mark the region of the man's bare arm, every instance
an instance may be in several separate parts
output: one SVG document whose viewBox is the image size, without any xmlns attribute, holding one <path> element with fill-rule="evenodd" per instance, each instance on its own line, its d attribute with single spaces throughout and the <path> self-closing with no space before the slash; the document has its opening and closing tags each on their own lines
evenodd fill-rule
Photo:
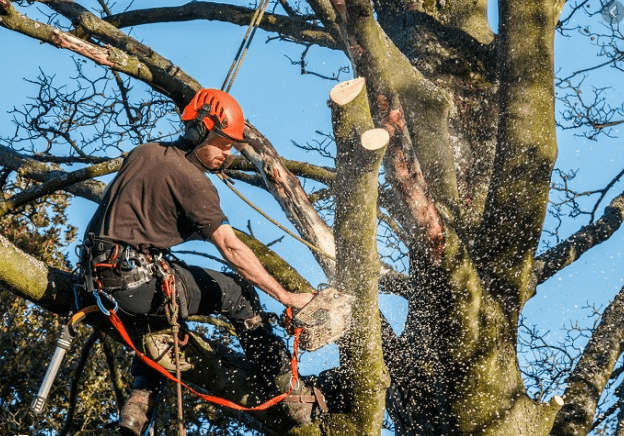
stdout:
<svg viewBox="0 0 624 436">
<path fill-rule="evenodd" d="M 301 308 L 307 304 L 312 298 L 312 294 L 306 293 L 292 293 L 283 288 L 266 270 L 250 248 L 237 238 L 233 230 L 229 225 L 223 224 L 212 235 L 210 239 L 218 249 L 224 258 L 236 272 L 240 275 L 248 282 L 261 289 L 269 295 L 285 305 L 297 308 Z"/>
</svg>

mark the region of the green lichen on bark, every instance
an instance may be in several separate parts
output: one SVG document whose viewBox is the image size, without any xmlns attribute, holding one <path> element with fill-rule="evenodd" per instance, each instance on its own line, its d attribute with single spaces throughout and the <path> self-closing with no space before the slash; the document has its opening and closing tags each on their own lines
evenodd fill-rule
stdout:
<svg viewBox="0 0 624 436">
<path fill-rule="evenodd" d="M 31 257 L 26 255 L 15 247 L 3 237 L 0 235 L 0 248 L 1 252 L 0 259 L 0 281 L 2 285 L 10 289 L 19 289 L 22 295 L 30 299 L 40 300 L 43 297 L 48 287 L 47 281 L 43 280 L 47 275 L 47 266 Z"/>
<path fill-rule="evenodd" d="M 69 288 L 69 273 L 48 266 L 18 249 L 0 234 L 0 285 L 50 311 L 60 314 L 67 314 L 72 296 L 71 288 Z"/>
<path fill-rule="evenodd" d="M 273 251 L 256 239 L 249 235 L 239 230 L 235 229 L 236 236 L 252 249 L 267 271 L 277 279 L 284 288 L 291 292 L 314 292 L 314 289 L 309 282 L 302 277 L 298 272 Z"/>
<path fill-rule="evenodd" d="M 538 244 L 546 212 L 551 172 L 557 155 L 556 145 L 554 111 L 554 30 L 553 6 L 551 1 L 522 2 L 510 0 L 501 3 L 501 35 L 499 61 L 501 74 L 500 115 L 497 153 L 486 215 L 482 223 L 483 237 L 477 241 L 477 249 L 482 252 L 484 262 L 493 275 L 507 282 L 507 293 L 515 294 L 519 311 L 533 292 L 532 279 L 533 258 Z"/>
<path fill-rule="evenodd" d="M 353 308 L 353 318 L 350 331 L 341 348 L 341 352 L 350 375 L 349 382 L 351 391 L 350 412 L 342 428 L 357 427 L 357 433 L 346 433 L 342 434 L 373 435 L 378 434 L 382 425 L 386 390 L 389 382 L 381 347 L 381 331 L 377 298 L 380 263 L 376 245 L 377 227 L 377 184 L 379 168 L 386 146 L 372 151 L 364 149 L 361 145 L 361 137 L 364 132 L 374 127 L 368 106 L 366 92 L 362 89 L 353 100 L 341 105 L 332 104 L 332 120 L 337 146 L 336 214 L 334 232 L 337 242 L 337 258 L 336 279 L 340 289 L 357 298 Z"/>
</svg>

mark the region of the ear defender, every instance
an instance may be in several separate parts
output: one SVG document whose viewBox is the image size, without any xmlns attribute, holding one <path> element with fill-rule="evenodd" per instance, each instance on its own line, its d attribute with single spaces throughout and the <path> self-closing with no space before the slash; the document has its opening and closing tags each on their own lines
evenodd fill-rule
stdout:
<svg viewBox="0 0 624 436">
<path fill-rule="evenodd" d="M 198 145 L 205 140 L 209 132 L 207 130 L 205 126 L 201 121 L 197 122 L 197 120 L 192 120 L 187 124 L 186 129 L 184 136 L 185 140 L 190 143 L 194 147 Z"/>
<path fill-rule="evenodd" d="M 212 108 L 211 104 L 204 104 L 198 112 L 196 117 L 187 123 L 186 129 L 184 137 L 186 141 L 190 142 L 193 146 L 193 147 L 198 145 L 205 140 L 209 133 L 209 131 L 206 127 L 203 121 L 205 117 L 209 115 Z"/>
</svg>

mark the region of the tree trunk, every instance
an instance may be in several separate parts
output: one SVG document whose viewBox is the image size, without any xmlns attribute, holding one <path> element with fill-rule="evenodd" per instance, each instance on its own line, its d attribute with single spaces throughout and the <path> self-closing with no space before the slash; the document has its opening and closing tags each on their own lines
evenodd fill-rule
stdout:
<svg viewBox="0 0 624 436">
<path fill-rule="evenodd" d="M 380 265 L 377 249 L 377 184 L 379 167 L 389 139 L 388 134 L 383 130 L 374 130 L 366 95 L 364 79 L 360 78 L 337 85 L 331 92 L 332 121 L 337 145 L 336 213 L 334 231 L 337 238 L 337 284 L 340 289 L 356 298 L 353 309 L 353 322 L 349 333 L 341 345 L 341 358 L 348 375 L 345 382 L 350 393 L 348 413 L 344 416 L 336 414 L 328 419 L 327 426 L 330 434 L 341 435 L 379 435 L 383 421 L 386 391 L 389 381 L 382 353 L 380 317 L 377 300 Z"/>
</svg>

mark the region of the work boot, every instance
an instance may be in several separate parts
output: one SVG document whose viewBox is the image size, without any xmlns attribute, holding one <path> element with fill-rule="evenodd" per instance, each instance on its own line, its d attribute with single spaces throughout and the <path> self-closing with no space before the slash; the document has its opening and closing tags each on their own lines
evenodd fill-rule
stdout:
<svg viewBox="0 0 624 436">
<path fill-rule="evenodd" d="M 145 389 L 133 389 L 128 399 L 121 410 L 118 428 L 119 433 L 125 436 L 141 436 L 148 426 L 157 403 L 156 398 L 159 392 Z"/>
<path fill-rule="evenodd" d="M 289 396 L 284 399 L 282 403 L 287 415 L 297 427 L 310 424 L 318 412 L 327 412 L 327 407 L 323 396 L 319 389 L 314 386 L 309 386 L 299 379 L 292 388 Z M 291 386 L 293 378 L 291 372 L 276 377 L 276 384 L 280 392 L 287 392 Z"/>
</svg>

